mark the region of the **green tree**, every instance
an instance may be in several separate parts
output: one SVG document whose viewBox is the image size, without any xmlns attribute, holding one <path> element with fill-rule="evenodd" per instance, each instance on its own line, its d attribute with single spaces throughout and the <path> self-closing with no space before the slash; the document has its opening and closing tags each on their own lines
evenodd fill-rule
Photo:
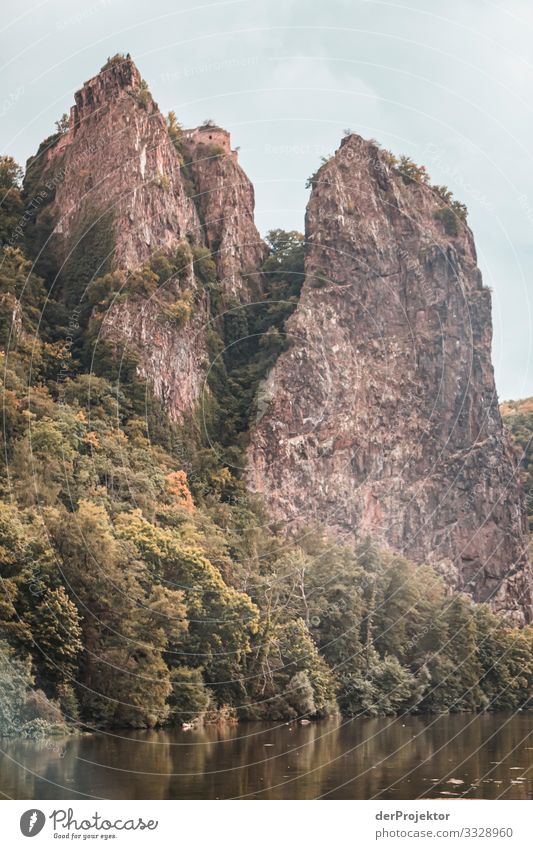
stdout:
<svg viewBox="0 0 533 849">
<path fill-rule="evenodd" d="M 69 598 L 63 586 L 56 589 L 47 588 L 40 601 L 27 615 L 27 620 L 31 630 L 33 641 L 34 666 L 38 669 L 36 683 L 51 695 L 57 696 L 59 686 L 71 683 L 77 671 L 79 658 L 82 647 L 81 635 L 82 637 L 81 618 L 75 605 Z"/>
</svg>

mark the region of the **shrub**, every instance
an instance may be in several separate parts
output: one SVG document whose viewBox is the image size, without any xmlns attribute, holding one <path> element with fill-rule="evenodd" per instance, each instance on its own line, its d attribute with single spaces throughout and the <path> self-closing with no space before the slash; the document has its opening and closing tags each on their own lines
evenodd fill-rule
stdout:
<svg viewBox="0 0 533 849">
<path fill-rule="evenodd" d="M 452 193 L 447 186 L 443 185 L 432 185 L 432 189 L 439 197 L 445 204 L 450 204 L 454 195 Z"/>
<path fill-rule="evenodd" d="M 305 186 L 307 188 L 311 188 L 320 181 L 320 176 L 323 169 L 325 165 L 333 159 L 333 155 L 321 158 L 321 164 L 317 170 L 307 179 Z"/>
<path fill-rule="evenodd" d="M 211 143 L 207 144 L 202 144 L 202 154 L 207 158 L 216 158 L 225 155 L 225 151 L 223 147 L 215 143 Z"/>
<path fill-rule="evenodd" d="M 452 200 L 451 207 L 457 217 L 464 221 L 467 217 L 468 212 L 467 208 L 465 204 L 457 200 Z"/>
<path fill-rule="evenodd" d="M 124 54 L 120 53 L 117 53 L 107 59 L 106 63 L 102 66 L 101 71 L 107 70 L 115 65 L 119 65 L 125 62 L 126 58 Z"/>
<path fill-rule="evenodd" d="M 176 267 L 171 257 L 163 250 L 158 250 L 150 257 L 150 268 L 157 276 L 159 280 L 159 285 L 164 284 L 174 276 L 176 272 Z"/>
<path fill-rule="evenodd" d="M 192 315 L 192 293 L 187 289 L 180 297 L 163 309 L 160 315 L 162 320 L 172 322 L 175 326 L 180 327 L 186 324 L 190 319 Z"/>
<path fill-rule="evenodd" d="M 67 113 L 63 113 L 62 117 L 57 121 L 55 123 L 56 128 L 56 132 L 60 135 L 64 135 L 69 129 L 70 123 L 69 115 Z"/>
<path fill-rule="evenodd" d="M 442 222 L 448 235 L 458 235 L 457 219 L 466 220 L 467 214 L 467 208 L 465 204 L 453 199 L 453 192 L 445 185 L 432 184 L 430 189 L 446 204 L 435 213 L 435 217 Z M 429 175 L 425 167 L 416 165 L 410 157 L 403 155 L 397 158 L 389 151 L 383 151 L 384 159 L 394 172 L 400 176 L 405 184 L 420 183 L 429 185 Z"/>
<path fill-rule="evenodd" d="M 170 184 L 167 176 L 163 174 L 158 172 L 154 179 L 154 183 L 160 188 L 164 190 L 168 189 Z"/>
<path fill-rule="evenodd" d="M 171 671 L 171 679 L 172 690 L 169 697 L 170 713 L 170 721 L 178 724 L 202 720 L 208 710 L 212 705 L 211 695 L 203 683 L 202 672 L 198 669 L 193 669 L 186 667 L 179 667 Z"/>
<path fill-rule="evenodd" d="M 33 681 L 31 674 L 31 663 L 29 657 L 23 660 L 17 657 L 14 651 L 3 639 L 0 643 L 0 737 L 16 735 L 20 730 L 21 725 L 25 720 L 24 713 L 27 695 L 30 691 Z"/>
<path fill-rule="evenodd" d="M 142 80 L 139 90 L 137 94 L 137 102 L 140 107 L 146 110 L 152 99 L 152 97 L 147 84 L 145 80 Z"/>
<path fill-rule="evenodd" d="M 187 280 L 191 272 L 191 266 L 193 259 L 193 255 L 190 246 L 187 241 L 183 240 L 178 245 L 175 250 L 174 258 L 174 262 L 178 279 L 183 280 Z"/>
<path fill-rule="evenodd" d="M 183 128 L 181 124 L 177 119 L 174 111 L 169 111 L 167 118 L 167 126 L 170 137 L 174 144 L 180 143 L 183 137 Z"/>
<path fill-rule="evenodd" d="M 152 271 L 148 265 L 145 265 L 140 268 L 132 272 L 126 281 L 125 288 L 128 294 L 136 296 L 149 297 L 157 290 L 159 281 L 158 275 Z"/>
</svg>

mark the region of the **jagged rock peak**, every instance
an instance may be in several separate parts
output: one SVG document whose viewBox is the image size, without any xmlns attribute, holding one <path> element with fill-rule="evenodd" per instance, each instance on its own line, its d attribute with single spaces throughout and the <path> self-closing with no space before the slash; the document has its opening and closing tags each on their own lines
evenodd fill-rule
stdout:
<svg viewBox="0 0 533 849">
<path fill-rule="evenodd" d="M 47 205 L 47 215 L 55 227 L 50 247 L 60 263 L 68 256 L 72 240 L 78 240 L 89 216 L 96 219 L 103 214 L 114 221 L 110 226 L 115 241 L 112 265 L 119 268 L 133 268 L 141 264 L 157 249 L 168 249 L 185 237 L 193 244 L 204 245 L 212 251 L 223 290 L 228 297 L 242 301 L 251 300 L 258 285 L 256 271 L 267 251 L 254 224 L 254 193 L 252 184 L 238 163 L 236 150 L 232 150 L 229 131 L 210 123 L 171 136 L 165 120 L 132 59 L 116 54 L 75 95 L 75 104 L 71 109 L 68 131 L 58 136 L 29 161 L 27 172 L 35 195 L 38 182 L 53 186 L 52 202 Z"/>
<path fill-rule="evenodd" d="M 165 120 L 131 58 L 116 55 L 76 93 L 68 130 L 48 139 L 28 164 L 25 185 L 27 195 L 47 198 L 37 211 L 37 225 L 50 235 L 46 246 L 52 265 L 59 269 L 59 283 L 64 300 L 71 304 L 87 304 L 92 282 L 110 271 L 131 272 L 150 262 L 159 253 L 187 258 L 181 274 L 170 280 L 152 297 L 125 293 L 109 306 L 101 323 L 100 340 L 113 347 L 118 359 L 127 350 L 137 358 L 139 373 L 148 379 L 174 419 L 192 411 L 204 386 L 207 366 L 206 329 L 210 316 L 210 298 L 204 275 L 194 273 L 194 260 L 205 263 L 207 247 L 216 265 L 210 284 L 219 283 L 220 303 L 251 301 L 260 277 L 256 271 L 266 250 L 253 221 L 254 203 L 253 188 L 231 149 L 229 132 L 210 124 L 182 134 L 178 123 Z M 191 317 L 182 323 L 173 319 L 168 307 L 176 305 Z M 99 320 L 102 316 L 100 303 L 94 308 Z M 188 304 L 193 292 L 194 306 Z"/>
<path fill-rule="evenodd" d="M 293 344 L 278 360 L 260 391 L 264 402 L 250 441 L 248 481 L 252 489 L 263 494 L 273 513 L 292 527 L 318 522 L 337 529 L 339 535 L 369 535 L 418 562 L 429 561 L 438 568 L 449 586 L 511 613 L 517 620 L 531 619 L 531 577 L 526 520 L 513 453 L 499 413 L 491 359 L 491 298 L 477 267 L 474 241 L 462 205 L 455 203 L 443 187 L 430 186 L 426 173 L 408 160 L 399 162 L 377 145 L 351 133 L 311 180 L 313 187 L 306 214 L 306 275 L 298 307 L 285 326 Z"/>
<path fill-rule="evenodd" d="M 231 138 L 228 131 L 211 123 L 184 132 L 184 146 L 187 151 L 188 169 L 194 181 L 196 191 L 194 199 L 202 224 L 205 241 L 211 251 L 217 266 L 218 277 L 228 298 L 239 301 L 255 300 L 260 288 L 260 280 L 257 271 L 266 255 L 267 249 L 255 225 L 254 218 L 255 199 L 253 185 L 239 164 L 237 151 L 231 148 Z"/>
<path fill-rule="evenodd" d="M 131 59 L 115 57 L 105 65 L 100 73 L 86 83 L 76 94 L 68 132 L 59 136 L 53 144 L 28 163 L 26 178 L 35 194 L 35 183 L 54 187 L 45 211 L 53 227 L 50 248 L 60 265 L 75 251 L 94 254 L 100 231 L 106 231 L 112 244 L 112 253 L 103 264 L 94 264 L 94 273 L 101 274 L 105 266 L 130 269 L 138 267 L 156 250 L 169 249 L 184 237 L 197 244 L 204 243 L 202 229 L 194 203 L 185 188 L 180 159 L 169 138 L 166 122 L 141 79 L 139 72 Z"/>
<path fill-rule="evenodd" d="M 84 83 L 83 87 L 75 93 L 75 104 L 71 110 L 71 126 L 76 126 L 94 112 L 112 101 L 116 100 L 127 92 L 138 91 L 142 88 L 143 82 L 139 71 L 132 59 L 118 54 L 108 60 L 99 73 Z"/>
</svg>

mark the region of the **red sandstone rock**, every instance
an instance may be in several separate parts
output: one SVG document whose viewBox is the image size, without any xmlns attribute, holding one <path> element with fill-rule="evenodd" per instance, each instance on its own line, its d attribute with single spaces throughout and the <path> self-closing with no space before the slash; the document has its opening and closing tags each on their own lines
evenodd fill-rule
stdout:
<svg viewBox="0 0 533 849">
<path fill-rule="evenodd" d="M 306 276 L 299 305 L 286 326 L 294 341 L 289 351 L 283 353 L 261 389 L 263 414 L 251 435 L 248 478 L 251 489 L 263 493 L 274 515 L 294 527 L 318 521 L 344 535 L 369 535 L 418 562 L 434 563 L 451 588 L 468 592 L 478 601 L 490 601 L 495 609 L 510 611 L 517 621 L 531 617 L 531 579 L 526 522 L 513 454 L 499 412 L 491 361 L 491 299 L 478 270 L 472 232 L 462 220 L 457 223 L 457 236 L 447 235 L 442 222 L 435 215 L 444 203 L 429 185 L 405 182 L 389 167 L 387 154 L 354 134 L 345 139 L 334 158 L 322 168 L 312 192 L 306 215 Z"/>
<path fill-rule="evenodd" d="M 65 259 L 74 242 L 99 216 L 109 213 L 113 219 L 114 251 L 112 261 L 113 267 L 133 269 L 143 263 L 156 249 L 169 248 L 186 235 L 197 244 L 203 241 L 201 226 L 193 201 L 185 194 L 179 159 L 169 138 L 165 120 L 148 91 L 143 89 L 139 72 L 131 59 L 108 64 L 76 93 L 70 117 L 70 129 L 47 153 L 48 162 L 43 174 L 43 182 L 59 173 L 55 197 L 48 210 L 55 225 L 52 245 L 60 262 Z"/>
<path fill-rule="evenodd" d="M 193 163 L 190 168 L 199 185 L 191 198 L 187 192 L 183 161 L 170 138 L 165 121 L 132 60 L 115 57 L 76 93 L 68 131 L 30 164 L 40 172 L 39 186 L 55 186 L 54 198 L 45 210 L 53 226 L 49 249 L 61 269 L 78 242 L 102 217 L 111 219 L 113 251 L 109 264 L 114 269 L 130 271 L 139 267 L 158 250 L 171 251 L 181 241 L 211 248 L 227 300 L 250 300 L 256 280 L 256 269 L 266 250 L 253 223 L 254 191 L 230 147 L 228 132 L 218 129 L 224 148 L 224 156 L 206 156 L 205 135 L 200 127 L 186 142 Z M 167 284 L 165 294 L 177 298 L 184 289 L 195 290 L 195 309 L 192 319 L 183 327 L 161 323 L 161 293 L 149 299 L 131 298 L 110 308 L 102 323 L 101 339 L 114 345 L 118 360 L 127 351 L 138 356 L 139 373 L 148 379 L 175 419 L 191 410 L 204 389 L 207 364 L 205 334 L 208 318 L 208 294 L 199 290 L 191 271 L 180 284 L 174 280 Z M 68 270 L 63 273 L 63 287 L 69 288 Z M 81 242 L 82 253 L 90 250 Z"/>
<path fill-rule="evenodd" d="M 203 226 L 206 243 L 213 253 L 217 266 L 218 276 L 225 292 L 237 301 L 250 301 L 260 288 L 257 270 L 266 256 L 266 248 L 254 224 L 254 190 L 251 182 L 237 162 L 237 152 L 231 150 L 229 133 L 221 128 L 206 126 L 189 132 L 190 168 L 196 188 L 195 201 Z"/>
<path fill-rule="evenodd" d="M 437 214 L 444 204 L 428 185 L 404 182 L 375 145 L 351 135 L 321 172 L 308 204 L 306 278 L 299 304 L 286 329 L 294 339 L 261 387 L 260 417 L 250 438 L 248 482 L 265 495 L 273 514 L 291 527 L 320 521 L 345 537 L 368 534 L 415 560 L 435 563 L 450 587 L 465 591 L 522 621 L 531 617 L 531 575 L 525 518 L 514 459 L 499 413 L 490 358 L 491 335 L 490 293 L 483 287 L 470 228 L 459 221 L 456 235 L 448 235 Z M 99 216 L 112 212 L 113 268 L 133 270 L 159 249 L 171 250 L 182 240 L 211 248 L 228 301 L 250 301 L 258 284 L 256 272 L 265 250 L 253 222 L 253 189 L 231 150 L 229 134 L 217 127 L 188 131 L 189 170 L 197 186 L 192 199 L 186 192 L 182 162 L 170 139 L 165 122 L 130 60 L 110 62 L 76 94 L 69 131 L 40 156 L 41 183 L 55 185 L 55 197 L 46 210 L 55 226 L 50 245 L 60 265 L 66 260 L 79 238 Z M 195 290 L 195 310 L 186 326 L 160 323 L 161 298 L 129 299 L 108 309 L 101 333 L 120 356 L 127 348 L 137 354 L 140 373 L 147 377 L 175 419 L 192 409 L 203 390 L 207 363 L 205 328 L 209 315 L 207 294 L 200 291 L 191 271 L 171 284 L 176 298 L 184 287 Z"/>
</svg>

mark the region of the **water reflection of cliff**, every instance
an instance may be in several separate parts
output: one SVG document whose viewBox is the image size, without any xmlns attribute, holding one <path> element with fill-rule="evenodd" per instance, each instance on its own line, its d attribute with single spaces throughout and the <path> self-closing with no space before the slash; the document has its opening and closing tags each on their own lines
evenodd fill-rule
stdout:
<svg viewBox="0 0 533 849">
<path fill-rule="evenodd" d="M 525 713 L 514 715 L 494 714 L 395 718 L 362 718 L 345 723 L 334 720 L 303 726 L 296 725 L 246 724 L 193 731 L 149 731 L 119 735 L 99 734 L 39 743 L 28 741 L 4 743 L 0 789 L 7 797 L 20 798 L 174 798 L 373 798 L 395 799 L 425 797 L 513 798 L 522 799 L 533 797 L 533 715 Z"/>
</svg>

